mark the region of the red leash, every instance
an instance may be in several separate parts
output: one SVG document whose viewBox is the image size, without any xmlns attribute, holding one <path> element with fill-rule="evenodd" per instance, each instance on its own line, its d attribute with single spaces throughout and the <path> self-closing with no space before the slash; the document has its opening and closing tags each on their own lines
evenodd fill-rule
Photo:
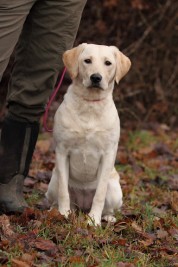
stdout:
<svg viewBox="0 0 178 267">
<path fill-rule="evenodd" d="M 49 109 L 52 103 L 56 96 L 56 95 L 60 88 L 64 78 L 66 72 L 66 68 L 65 67 L 61 75 L 59 82 L 51 96 L 47 105 L 45 111 L 43 118 L 43 125 L 46 131 L 48 132 L 52 132 L 52 129 L 49 129 L 47 126 L 47 121 Z"/>
</svg>

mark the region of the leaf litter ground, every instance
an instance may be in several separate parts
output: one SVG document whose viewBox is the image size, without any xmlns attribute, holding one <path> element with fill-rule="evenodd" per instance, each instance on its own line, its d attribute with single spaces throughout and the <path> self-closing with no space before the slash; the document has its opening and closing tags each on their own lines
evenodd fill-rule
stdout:
<svg viewBox="0 0 178 267">
<path fill-rule="evenodd" d="M 19 267 L 40 266 L 90 266 L 143 267 L 169 267 L 178 266 L 178 142 L 178 131 L 169 129 L 166 125 L 150 124 L 146 129 L 132 130 L 126 129 L 122 130 L 120 143 L 116 161 L 116 167 L 120 174 L 124 197 L 124 203 L 121 212 L 117 212 L 117 223 L 109 225 L 103 222 L 101 228 L 88 227 L 86 223 L 86 216 L 80 212 L 78 214 L 72 213 L 67 221 L 55 208 L 49 212 L 47 202 L 44 197 L 51 175 L 55 160 L 54 149 L 51 136 L 42 132 L 39 138 L 35 152 L 29 176 L 25 180 L 24 193 L 29 206 L 22 215 L 0 216 L 0 266 L 15 266 Z"/>
</svg>

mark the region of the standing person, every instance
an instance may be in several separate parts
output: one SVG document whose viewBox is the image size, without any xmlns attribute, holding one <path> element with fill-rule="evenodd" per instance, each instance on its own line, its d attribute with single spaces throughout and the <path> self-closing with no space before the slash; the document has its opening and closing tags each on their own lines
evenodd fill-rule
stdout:
<svg viewBox="0 0 178 267">
<path fill-rule="evenodd" d="M 10 57 L 17 42 L 14 66 L 9 84 L 7 99 L 8 109 L 8 113 L 3 123 L 0 144 L 0 213 L 22 212 L 27 205 L 23 197 L 23 185 L 25 176 L 28 174 L 30 164 L 37 139 L 39 130 L 39 120 L 43 113 L 48 98 L 55 84 L 59 72 L 63 68 L 62 57 L 63 52 L 71 48 L 74 42 L 80 21 L 82 12 L 86 2 L 86 0 L 0 0 L 0 81 L 7 65 Z"/>
</svg>

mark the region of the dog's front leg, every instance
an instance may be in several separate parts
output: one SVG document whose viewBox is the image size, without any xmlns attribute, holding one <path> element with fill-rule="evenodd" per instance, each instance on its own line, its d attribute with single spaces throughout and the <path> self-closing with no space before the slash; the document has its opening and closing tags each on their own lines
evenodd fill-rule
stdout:
<svg viewBox="0 0 178 267">
<path fill-rule="evenodd" d="M 64 153 L 61 153 L 57 147 L 56 152 L 56 169 L 58 176 L 58 209 L 60 213 L 66 217 L 68 217 L 68 216 L 70 212 L 70 201 L 68 188 L 69 172 L 69 168 L 68 155 Z"/>
<path fill-rule="evenodd" d="M 93 200 L 91 209 L 89 215 L 90 219 L 89 220 L 89 224 L 99 225 L 101 224 L 101 220 L 102 212 L 104 207 L 106 196 L 107 189 L 108 183 L 109 177 L 110 179 L 111 172 L 114 167 L 115 155 L 115 153 L 111 152 L 107 152 L 103 157 L 100 164 L 101 164 L 98 171 L 97 179 L 98 181 L 96 191 Z"/>
</svg>

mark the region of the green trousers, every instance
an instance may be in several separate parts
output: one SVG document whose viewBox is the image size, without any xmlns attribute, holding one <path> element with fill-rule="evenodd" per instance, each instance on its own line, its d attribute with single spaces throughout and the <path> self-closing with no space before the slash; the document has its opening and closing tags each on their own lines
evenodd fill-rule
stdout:
<svg viewBox="0 0 178 267">
<path fill-rule="evenodd" d="M 9 115 L 23 121 L 34 122 L 39 120 L 44 111 L 46 103 L 53 89 L 57 79 L 58 73 L 63 69 L 62 55 L 65 50 L 70 49 L 73 45 L 80 21 L 82 12 L 87 0 L 0 0 L 0 80 L 16 45 L 15 61 L 9 85 L 7 99 Z"/>
</svg>

